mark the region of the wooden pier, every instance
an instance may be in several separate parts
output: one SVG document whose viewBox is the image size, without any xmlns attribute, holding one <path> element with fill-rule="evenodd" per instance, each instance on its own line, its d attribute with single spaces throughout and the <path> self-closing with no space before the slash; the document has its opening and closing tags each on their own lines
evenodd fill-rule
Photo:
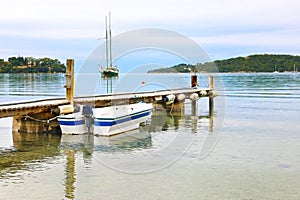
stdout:
<svg viewBox="0 0 300 200">
<path fill-rule="evenodd" d="M 22 132 L 41 132 L 54 131 L 56 132 L 60 130 L 56 117 L 59 113 L 58 106 L 65 105 L 73 105 L 80 104 L 85 105 L 89 104 L 96 108 L 100 107 L 104 107 L 112 105 L 118 105 L 135 103 L 141 101 L 148 103 L 159 103 L 164 104 L 165 100 L 168 95 L 173 95 L 176 97 L 174 103 L 178 102 L 182 102 L 186 99 L 190 99 L 194 103 L 201 97 L 209 97 L 209 112 L 212 116 L 213 108 L 213 98 L 216 96 L 213 88 L 213 77 L 210 75 L 208 88 L 198 88 L 194 87 L 188 88 L 164 90 L 148 92 L 129 93 L 109 94 L 93 96 L 77 97 L 73 97 L 74 91 L 74 61 L 70 59 L 67 60 L 66 85 L 65 84 L 66 92 L 66 98 L 45 99 L 45 100 L 23 102 L 17 103 L 0 105 L 0 118 L 7 117 L 13 117 L 13 131 Z M 192 82 L 193 86 L 197 85 L 197 81 L 193 77 Z"/>
</svg>

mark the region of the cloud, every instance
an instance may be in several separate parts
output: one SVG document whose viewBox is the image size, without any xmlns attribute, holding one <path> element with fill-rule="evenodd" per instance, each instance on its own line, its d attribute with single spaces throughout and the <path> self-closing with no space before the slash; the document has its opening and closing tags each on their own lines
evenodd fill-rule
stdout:
<svg viewBox="0 0 300 200">
<path fill-rule="evenodd" d="M 222 37 L 218 36 L 211 36 L 193 38 L 199 43 L 208 45 L 209 44 L 215 44 L 233 46 L 263 46 L 267 47 L 272 46 L 298 46 L 300 45 L 300 41 L 299 37 L 300 33 L 300 29 L 298 30 L 290 30 L 270 31 L 266 32 L 246 33 L 239 33 L 235 34 L 223 35 Z"/>
<path fill-rule="evenodd" d="M 50 37 L 56 29 L 62 29 L 62 34 L 69 32 L 65 29 L 73 30 L 77 28 L 78 32 L 74 32 L 74 35 L 80 37 L 81 30 L 85 36 L 87 31 L 100 32 L 104 29 L 104 17 L 110 11 L 112 12 L 113 26 L 116 33 L 134 29 L 150 27 L 170 29 L 176 31 L 177 29 L 181 31 L 197 34 L 196 30 L 200 27 L 206 28 L 222 26 L 237 27 L 246 26 L 250 27 L 267 26 L 273 25 L 280 26 L 297 25 L 300 13 L 297 7 L 297 1 L 291 0 L 268 0 L 264 1 L 256 0 L 249 1 L 227 0 L 226 1 L 218 0 L 210 1 L 188 0 L 184 2 L 169 0 L 160 1 L 158 0 L 149 1 L 137 0 L 119 1 L 113 0 L 104 2 L 96 0 L 87 0 L 83 1 L 75 0 L 26 0 L 22 1 L 16 0 L 6 0 L 1 4 L 0 23 L 4 24 L 4 28 L 10 24 L 15 27 L 15 31 L 19 31 L 18 27 L 34 27 L 35 31 L 52 30 L 46 37 Z"/>
<path fill-rule="evenodd" d="M 203 0 L 188 0 L 184 1 L 164 0 L 156 0 L 148 1 L 144 0 L 110 1 L 88 0 L 23 0 L 1 0 L 0 31 L 1 56 L 9 55 L 15 50 L 20 53 L 25 52 L 50 52 L 47 43 L 51 46 L 51 43 L 61 43 L 59 47 L 61 52 L 65 52 L 65 57 L 69 53 L 83 55 L 90 52 L 86 49 L 93 48 L 99 44 L 97 38 L 105 36 L 104 17 L 110 10 L 112 14 L 112 26 L 114 35 L 140 28 L 157 28 L 166 29 L 178 32 L 191 38 L 207 47 L 208 51 L 212 50 L 209 54 L 230 56 L 226 52 L 222 52 L 226 46 L 242 52 L 246 48 L 252 48 L 253 51 L 277 47 L 278 51 L 294 50 L 300 45 L 298 37 L 300 26 L 297 21 L 300 17 L 300 3 L 295 0 L 243 0 L 215 0 L 211 1 Z M 19 41 L 24 39 L 28 43 L 32 43 L 30 51 L 27 45 Z M 76 42 L 77 46 L 72 45 L 71 42 L 62 42 L 63 40 Z M 39 40 L 43 45 L 38 45 Z"/>
</svg>

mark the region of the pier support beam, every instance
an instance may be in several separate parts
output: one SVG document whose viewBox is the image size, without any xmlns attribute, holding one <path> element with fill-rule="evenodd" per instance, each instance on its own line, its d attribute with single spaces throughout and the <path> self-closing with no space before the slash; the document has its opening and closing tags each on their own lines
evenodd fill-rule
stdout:
<svg viewBox="0 0 300 200">
<path fill-rule="evenodd" d="M 67 59 L 66 62 L 66 71 L 65 75 L 66 79 L 66 85 L 64 86 L 66 89 L 66 100 L 70 101 L 71 104 L 73 104 L 74 94 L 74 59 Z"/>
<path fill-rule="evenodd" d="M 197 116 L 197 100 L 192 100 L 191 103 L 191 112 L 192 116 Z"/>
<path fill-rule="evenodd" d="M 39 113 L 35 114 L 31 114 L 26 116 L 22 115 L 14 116 L 13 119 L 12 130 L 13 132 L 28 133 L 46 133 L 44 132 L 51 133 L 60 133 L 60 128 L 58 123 L 56 119 L 55 121 L 54 118 L 55 116 L 50 113 Z M 53 119 L 53 120 L 49 120 L 49 119 Z"/>
<path fill-rule="evenodd" d="M 184 102 L 177 102 L 170 105 L 167 105 L 166 108 L 166 112 L 171 113 L 172 113 L 173 116 L 182 116 L 184 113 Z"/>
</svg>

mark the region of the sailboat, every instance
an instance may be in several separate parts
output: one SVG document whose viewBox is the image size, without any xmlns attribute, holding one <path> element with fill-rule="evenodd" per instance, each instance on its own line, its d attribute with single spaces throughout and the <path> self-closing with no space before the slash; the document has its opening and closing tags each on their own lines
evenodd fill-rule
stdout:
<svg viewBox="0 0 300 200">
<path fill-rule="evenodd" d="M 294 71 L 292 72 L 296 73 L 297 71 L 296 65 L 294 63 Z"/>
<path fill-rule="evenodd" d="M 279 73 L 279 70 L 278 72 L 277 68 L 275 64 L 275 68 L 273 73 Z"/>
<path fill-rule="evenodd" d="M 109 12 L 109 16 L 107 20 L 107 16 L 105 17 L 106 33 L 105 40 L 106 38 L 106 68 L 100 67 L 100 71 L 102 76 L 105 77 L 116 77 L 119 75 L 119 71 L 117 67 L 112 65 L 112 47 L 111 30 L 111 19 L 110 14 Z"/>
</svg>

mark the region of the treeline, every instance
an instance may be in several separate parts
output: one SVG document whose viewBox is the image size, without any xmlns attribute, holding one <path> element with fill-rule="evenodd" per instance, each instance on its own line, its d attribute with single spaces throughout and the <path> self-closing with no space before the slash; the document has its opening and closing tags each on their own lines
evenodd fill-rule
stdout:
<svg viewBox="0 0 300 200">
<path fill-rule="evenodd" d="M 276 70 L 280 72 L 291 71 L 297 70 L 297 67 L 300 67 L 300 56 L 286 55 L 275 55 L 265 54 L 263 55 L 252 55 L 244 57 L 240 57 L 222 60 L 218 60 L 211 62 L 203 63 L 199 63 L 195 65 L 181 64 L 173 66 L 169 68 L 162 68 L 148 71 L 148 73 L 168 73 L 177 72 L 181 73 L 198 72 L 254 72 L 272 72 Z"/>
<path fill-rule="evenodd" d="M 180 73 L 188 73 L 194 71 L 195 71 L 196 67 L 195 65 L 188 64 L 182 63 L 171 67 L 155 69 L 153 70 L 149 70 L 148 73 L 177 73 L 175 72 Z"/>
<path fill-rule="evenodd" d="M 64 64 L 59 61 L 58 59 L 53 59 L 45 57 L 46 58 L 41 58 L 25 57 L 19 56 L 17 57 L 10 57 L 9 56 L 8 61 L 4 61 L 4 59 L 0 59 L 0 73 L 65 73 L 66 68 Z"/>
</svg>

